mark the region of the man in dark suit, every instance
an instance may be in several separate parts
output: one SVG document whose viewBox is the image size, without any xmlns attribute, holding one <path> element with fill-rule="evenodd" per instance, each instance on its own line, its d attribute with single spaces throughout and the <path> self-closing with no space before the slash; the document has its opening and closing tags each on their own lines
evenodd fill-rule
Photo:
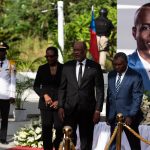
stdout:
<svg viewBox="0 0 150 150">
<path fill-rule="evenodd" d="M 126 54 L 119 52 L 114 56 L 113 63 L 114 70 L 109 73 L 108 76 L 108 84 L 107 101 L 106 114 L 109 125 L 110 123 L 111 129 L 111 135 L 116 125 L 116 117 L 117 113 L 121 113 L 123 114 L 125 123 L 128 125 L 138 133 L 139 133 L 138 127 L 141 120 L 142 116 L 140 109 L 141 101 L 142 103 L 143 89 L 143 84 L 141 75 L 132 69 L 127 65 L 128 63 Z M 125 128 L 124 129 L 124 130 L 128 139 L 131 149 L 132 150 L 140 150 L 140 140 L 138 139 L 131 133 Z M 116 141 L 114 141 L 111 146 L 110 150 L 116 150 L 116 149 L 115 145 Z"/>
<path fill-rule="evenodd" d="M 80 42 L 75 42 L 73 49 L 73 52 L 75 59 L 64 64 L 64 68 L 63 69 L 61 82 L 59 90 L 58 100 L 59 100 L 58 104 L 59 108 L 59 115 L 62 121 L 64 121 L 64 125 L 68 125 L 72 127 L 73 129 L 73 141 L 76 146 L 76 131 L 77 125 L 79 126 L 80 144 L 81 150 L 91 150 L 92 148 L 93 132 L 94 128 L 94 124 L 98 123 L 100 120 L 100 113 L 102 110 L 103 103 L 104 99 L 104 84 L 102 71 L 100 65 L 92 60 L 86 59 L 86 44 L 83 42 L 78 41 Z"/>
<path fill-rule="evenodd" d="M 60 82 L 63 65 L 58 62 L 58 52 L 57 48 L 53 47 L 48 47 L 46 50 L 46 55 L 47 63 L 39 67 L 37 73 L 36 78 L 34 84 L 34 89 L 40 98 L 39 101 L 39 107 L 41 115 L 42 127 L 42 137 L 44 150 L 53 150 L 53 145 L 55 148 L 55 150 L 58 150 L 59 145 L 62 139 L 63 134 L 62 133 L 62 123 L 59 117 L 58 116 L 58 111 L 57 107 L 58 103 L 58 89 Z M 53 125 L 56 130 L 56 137 L 52 144 L 52 139 L 53 135 L 52 133 Z"/>
</svg>

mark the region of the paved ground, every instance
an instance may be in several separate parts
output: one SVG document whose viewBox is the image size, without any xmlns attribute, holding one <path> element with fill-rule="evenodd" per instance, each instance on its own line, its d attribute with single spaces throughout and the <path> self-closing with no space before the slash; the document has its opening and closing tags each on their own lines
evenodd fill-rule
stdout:
<svg viewBox="0 0 150 150">
<path fill-rule="evenodd" d="M 5 150 L 9 148 L 15 147 L 14 143 L 13 142 L 13 136 L 9 136 L 8 135 L 7 140 L 9 143 L 10 144 L 6 145 L 0 143 L 0 150 Z"/>
<path fill-rule="evenodd" d="M 15 146 L 13 142 L 13 136 L 15 132 L 16 134 L 16 131 L 20 129 L 20 128 L 25 126 L 25 125 L 30 123 L 30 120 L 29 122 L 30 119 L 27 119 L 27 121 L 17 122 L 12 118 L 9 119 L 8 130 L 7 142 L 8 140 L 9 144 L 5 145 L 7 144 L 1 144 L 0 142 L 0 150 L 7 150 L 9 148 L 15 147 Z"/>
</svg>

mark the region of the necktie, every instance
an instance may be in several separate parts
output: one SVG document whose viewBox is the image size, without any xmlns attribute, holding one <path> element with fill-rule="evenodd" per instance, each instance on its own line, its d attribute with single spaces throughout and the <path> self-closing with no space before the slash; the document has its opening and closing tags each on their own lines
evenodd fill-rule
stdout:
<svg viewBox="0 0 150 150">
<path fill-rule="evenodd" d="M 116 84 L 116 93 L 118 93 L 120 87 L 121 81 L 121 74 L 119 74 Z"/>
<path fill-rule="evenodd" d="M 82 65 L 84 64 L 80 63 L 78 64 L 80 64 L 78 77 L 78 85 L 80 86 L 81 85 L 82 73 Z"/>
<path fill-rule="evenodd" d="M 2 68 L 3 62 L 2 60 L 0 63 L 0 67 Z"/>
</svg>

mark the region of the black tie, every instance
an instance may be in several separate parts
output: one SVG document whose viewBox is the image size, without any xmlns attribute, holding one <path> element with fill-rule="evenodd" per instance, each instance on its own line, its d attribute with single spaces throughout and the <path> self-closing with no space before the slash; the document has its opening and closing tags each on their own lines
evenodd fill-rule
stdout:
<svg viewBox="0 0 150 150">
<path fill-rule="evenodd" d="M 0 63 L 0 67 L 2 68 L 3 62 L 2 60 Z"/>
<path fill-rule="evenodd" d="M 82 65 L 84 64 L 80 63 L 79 62 L 80 67 L 79 68 L 78 81 L 78 85 L 80 86 L 81 85 L 82 73 Z"/>
<path fill-rule="evenodd" d="M 116 84 L 116 93 L 118 93 L 120 87 L 121 81 L 121 75 L 123 74 L 119 74 Z"/>
</svg>

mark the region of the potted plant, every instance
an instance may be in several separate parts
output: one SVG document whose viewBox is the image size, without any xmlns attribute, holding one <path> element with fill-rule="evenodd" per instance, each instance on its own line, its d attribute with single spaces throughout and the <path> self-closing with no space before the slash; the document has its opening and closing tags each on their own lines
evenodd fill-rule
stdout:
<svg viewBox="0 0 150 150">
<path fill-rule="evenodd" d="M 33 83 L 33 79 L 31 79 L 27 77 L 23 77 L 22 79 L 17 79 L 16 84 L 16 97 L 14 105 L 15 103 L 15 110 L 13 112 L 14 117 L 15 121 L 22 121 L 26 120 L 27 116 L 27 113 L 25 108 L 24 107 L 24 103 L 29 95 L 31 93 L 26 93 L 25 91 L 30 89 L 31 87 L 32 89 Z"/>
</svg>

